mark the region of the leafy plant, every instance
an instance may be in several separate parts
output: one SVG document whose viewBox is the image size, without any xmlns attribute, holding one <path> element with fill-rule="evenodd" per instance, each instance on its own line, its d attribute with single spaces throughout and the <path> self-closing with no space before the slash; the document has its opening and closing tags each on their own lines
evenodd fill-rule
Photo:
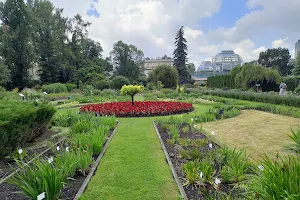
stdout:
<svg viewBox="0 0 300 200">
<path fill-rule="evenodd" d="M 209 183 L 212 181 L 212 176 L 214 175 L 215 171 L 214 171 L 212 163 L 207 159 L 205 159 L 200 162 L 199 163 L 198 169 L 202 172 L 203 177 L 202 178 L 200 177 L 204 182 Z"/>
<path fill-rule="evenodd" d="M 187 180 L 187 182 L 183 185 L 193 185 L 197 184 L 197 183 L 199 180 L 200 176 L 198 170 L 198 162 L 191 161 L 186 163 L 183 166 L 183 171 Z"/>
<path fill-rule="evenodd" d="M 291 130 L 292 131 L 292 135 L 289 135 L 290 138 L 294 141 L 294 145 L 292 146 L 292 150 L 293 150 L 298 153 L 300 153 L 300 127 L 297 128 L 299 129 L 295 130 L 297 131 Z"/>
</svg>

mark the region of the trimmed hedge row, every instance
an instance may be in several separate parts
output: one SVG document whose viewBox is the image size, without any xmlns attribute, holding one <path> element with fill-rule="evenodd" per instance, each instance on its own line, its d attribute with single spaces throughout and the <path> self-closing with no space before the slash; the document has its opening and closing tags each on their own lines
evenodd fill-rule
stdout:
<svg viewBox="0 0 300 200">
<path fill-rule="evenodd" d="M 35 138 L 42 134 L 45 130 L 49 122 L 56 111 L 56 109 L 50 105 L 42 104 L 34 102 L 10 101 L 5 101 L 1 100 L 0 103 L 0 159 L 2 159 L 9 154 L 18 148 L 22 147 L 26 143 L 31 141 Z"/>
<path fill-rule="evenodd" d="M 52 83 L 54 84 L 44 85 L 42 86 L 42 90 L 43 92 L 52 93 L 62 93 L 69 92 L 77 88 L 78 87 L 74 84 L 66 83 L 67 84 L 57 83 Z"/>
<path fill-rule="evenodd" d="M 210 95 L 223 97 L 237 99 L 267 103 L 276 104 L 289 106 L 300 107 L 300 97 L 294 96 L 280 96 L 275 94 L 271 94 L 257 93 L 245 91 L 232 91 L 212 90 L 200 90 L 190 89 L 190 92 L 194 92 L 199 93 L 203 95 Z"/>
<path fill-rule="evenodd" d="M 218 75 L 214 76 L 208 77 L 207 82 L 207 87 L 214 88 L 235 88 L 235 81 L 233 76 L 229 75 Z"/>
</svg>

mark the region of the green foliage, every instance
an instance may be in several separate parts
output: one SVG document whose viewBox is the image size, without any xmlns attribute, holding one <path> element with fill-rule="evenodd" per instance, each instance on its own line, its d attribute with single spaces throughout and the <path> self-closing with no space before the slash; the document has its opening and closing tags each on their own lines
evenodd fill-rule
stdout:
<svg viewBox="0 0 300 200">
<path fill-rule="evenodd" d="M 287 76 L 282 78 L 284 83 L 287 85 L 287 90 L 292 91 L 294 91 L 296 89 L 300 82 L 300 76 Z"/>
<path fill-rule="evenodd" d="M 300 56 L 299 53 L 295 60 L 294 67 L 294 69 L 292 71 L 293 75 L 296 76 L 300 76 Z"/>
<path fill-rule="evenodd" d="M 200 172 L 201 171 L 203 175 L 203 182 L 210 183 L 212 180 L 214 173 L 215 175 L 215 169 L 214 171 L 212 163 L 208 160 L 210 159 L 204 159 L 203 161 L 199 162 L 198 168 Z"/>
<path fill-rule="evenodd" d="M 135 94 L 143 92 L 144 88 L 143 86 L 133 85 L 135 86 L 131 85 L 123 85 L 121 89 L 121 94 L 123 95 L 127 95 L 134 96 Z"/>
<path fill-rule="evenodd" d="M 182 26 L 177 33 L 175 40 L 175 43 L 176 47 L 173 54 L 174 56 L 174 65 L 176 68 L 178 72 L 179 76 L 179 84 L 187 84 L 191 82 L 191 76 L 187 70 L 186 64 L 187 58 L 187 54 L 188 48 L 186 43 L 187 43 L 186 39 L 184 37 L 184 30 L 183 26 Z"/>
<path fill-rule="evenodd" d="M 298 94 L 300 94 L 300 83 L 297 88 L 296 87 L 294 92 Z"/>
<path fill-rule="evenodd" d="M 128 78 L 131 82 L 135 81 L 139 81 L 140 75 L 142 74 L 141 69 L 143 62 L 144 53 L 136 47 L 134 45 L 130 45 L 126 44 L 121 41 L 119 41 L 113 45 L 113 49 L 110 53 L 111 60 L 112 60 L 116 67 L 115 75 L 118 76 L 123 76 Z M 122 87 L 115 87 L 115 89 L 119 89 Z"/>
<path fill-rule="evenodd" d="M 109 89 L 110 87 L 110 82 L 106 80 L 101 80 L 97 82 L 96 82 L 94 86 L 96 89 L 100 90 Z"/>
<path fill-rule="evenodd" d="M 43 92 L 52 93 L 61 93 L 68 92 L 68 87 L 67 89 L 66 85 L 59 83 L 53 83 L 55 84 L 44 85 L 42 86 L 42 90 Z"/>
<path fill-rule="evenodd" d="M 64 83 L 64 84 L 67 88 L 68 92 L 71 92 L 72 90 L 77 89 L 77 85 L 76 84 L 68 83 Z"/>
<path fill-rule="evenodd" d="M 262 66 L 252 65 L 248 64 L 243 66 L 240 73 L 236 75 L 235 79 L 235 83 L 237 88 L 246 89 L 255 87 L 255 84 L 260 84 L 263 91 L 268 91 L 278 89 L 277 85 L 280 83 L 281 78 L 279 74 L 276 70 L 270 68 L 266 68 Z"/>
<path fill-rule="evenodd" d="M 31 23 L 32 17 L 30 11 L 24 1 L 16 0 L 10 0 L 0 4 L 0 12 L 1 14 L 0 19 L 2 22 L 2 27 L 6 28 L 5 31 L 1 31 L 1 45 L 0 50 L 1 56 L 11 73 L 11 82 L 8 86 L 11 88 L 19 87 L 18 88 L 22 89 L 28 84 L 29 80 L 29 70 L 34 60 L 34 57 L 31 39 L 31 30 L 32 32 L 30 21 Z"/>
<path fill-rule="evenodd" d="M 150 82 L 151 82 L 156 85 L 158 84 L 158 81 L 160 81 L 162 85 L 166 88 L 176 88 L 176 87 L 178 83 L 178 73 L 176 69 L 174 67 L 166 65 L 161 65 L 159 66 L 158 66 L 150 73 L 149 78 Z"/>
<path fill-rule="evenodd" d="M 10 79 L 10 71 L 7 66 L 2 63 L 0 63 L 0 86 L 9 83 Z"/>
<path fill-rule="evenodd" d="M 192 161 L 185 163 L 183 166 L 183 171 L 187 180 L 187 182 L 183 185 L 195 185 L 199 180 L 200 176 L 198 170 L 198 165 L 197 161 Z"/>
<path fill-rule="evenodd" d="M 22 94 L 26 95 L 25 96 L 25 99 L 30 100 L 40 99 L 43 95 L 41 94 L 43 93 L 38 92 L 35 90 L 27 88 L 26 88 L 22 90 Z"/>
<path fill-rule="evenodd" d="M 190 73 L 188 74 L 193 74 L 195 72 L 196 68 L 194 63 L 190 63 L 188 64 L 187 65 L 187 71 Z"/>
<path fill-rule="evenodd" d="M 16 149 L 21 147 L 27 142 L 31 141 L 38 136 L 43 133 L 49 122 L 56 111 L 56 109 L 49 105 L 31 102 L 18 101 L 14 101 L 0 100 L 0 133 L 0 159 L 2 158 Z"/>
<path fill-rule="evenodd" d="M 291 55 L 290 54 L 288 49 L 279 47 L 279 48 L 268 49 L 267 51 L 263 52 L 260 53 L 258 61 L 262 66 L 270 68 L 273 67 L 277 67 L 280 74 L 281 75 L 285 76 L 290 74 L 293 67 L 293 66 L 290 62 Z"/>
<path fill-rule="evenodd" d="M 228 98 L 232 98 L 230 99 L 218 99 L 222 101 L 222 100 L 226 101 L 226 103 L 232 104 L 232 99 L 238 99 L 251 101 L 267 103 L 274 104 L 279 104 L 289 106 L 293 106 L 297 107 L 300 103 L 300 99 L 296 96 L 282 96 L 271 94 L 266 94 L 250 92 L 242 91 L 231 91 L 211 90 L 198 90 L 197 92 L 201 94 L 207 95 L 211 95 Z"/>
<path fill-rule="evenodd" d="M 234 77 L 230 75 L 216 75 L 218 76 L 214 76 L 208 77 L 207 82 L 207 87 L 214 88 L 234 88 L 235 86 Z"/>
<path fill-rule="evenodd" d="M 239 183 L 247 178 L 247 173 L 251 171 L 250 170 L 251 165 L 246 155 L 246 152 L 242 150 L 237 150 L 236 148 L 232 150 L 227 147 L 224 147 L 224 148 L 220 150 L 221 154 L 222 161 L 224 166 L 222 167 L 221 172 L 220 172 L 224 181 L 227 182 L 233 183 L 234 182 Z"/>
<path fill-rule="evenodd" d="M 290 139 L 294 141 L 294 144 L 292 146 L 292 150 L 293 150 L 298 153 L 300 154 L 300 127 L 297 127 L 299 128 L 295 131 L 296 130 L 292 130 L 292 135 L 289 135 L 289 137 L 292 138 Z"/>
<path fill-rule="evenodd" d="M 117 76 L 113 78 L 111 82 L 111 87 L 118 90 L 121 89 L 122 86 L 124 85 L 128 85 L 130 84 L 130 80 L 127 78 L 123 76 Z"/>
<path fill-rule="evenodd" d="M 267 157 L 263 161 L 262 165 L 264 169 L 262 171 L 258 169 L 256 173 L 250 181 L 248 185 L 250 192 L 251 196 L 255 194 L 258 198 L 263 199 L 295 199 L 295 200 L 300 198 L 300 178 L 299 180 L 300 174 L 300 166 L 299 157 L 295 156 L 288 156 L 275 161 Z"/>
<path fill-rule="evenodd" d="M 63 188 L 64 181 L 67 177 L 69 170 L 72 166 L 68 165 L 67 166 L 65 162 L 61 167 L 63 168 L 57 168 L 52 164 L 49 163 L 45 160 L 41 160 L 37 159 L 31 166 L 26 165 L 21 161 L 17 161 L 18 166 L 21 170 L 14 176 L 8 181 L 21 189 L 27 196 L 37 200 L 37 196 L 45 191 L 47 200 L 55 200 L 59 197 L 61 193 L 61 189 Z"/>
</svg>

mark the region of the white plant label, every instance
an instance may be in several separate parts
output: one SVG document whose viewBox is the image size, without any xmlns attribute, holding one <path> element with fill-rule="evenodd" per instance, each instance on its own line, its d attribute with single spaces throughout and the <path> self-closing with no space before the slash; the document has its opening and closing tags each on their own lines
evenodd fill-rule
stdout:
<svg viewBox="0 0 300 200">
<path fill-rule="evenodd" d="M 24 95 L 20 93 L 19 96 L 22 97 L 26 97 Z"/>
<path fill-rule="evenodd" d="M 213 147 L 211 143 L 209 144 L 209 148 L 212 148 Z"/>
<path fill-rule="evenodd" d="M 43 200 L 45 197 L 45 192 L 42 193 L 37 196 L 37 200 Z"/>
<path fill-rule="evenodd" d="M 192 117 L 191 119 L 192 123 L 194 120 Z"/>
<path fill-rule="evenodd" d="M 21 150 L 23 149 L 19 149 L 18 152 L 20 154 L 22 154 L 23 151 Z"/>
<path fill-rule="evenodd" d="M 48 160 L 49 163 L 52 163 L 53 162 L 53 158 L 51 156 Z"/>
<path fill-rule="evenodd" d="M 215 135 L 215 132 L 213 131 L 210 132 L 212 133 L 210 134 Z"/>
<path fill-rule="evenodd" d="M 48 93 L 47 92 L 43 92 L 43 94 L 47 95 Z"/>
<path fill-rule="evenodd" d="M 217 177 L 215 180 L 215 184 L 217 185 L 221 184 L 221 182 Z"/>
<path fill-rule="evenodd" d="M 203 173 L 201 171 L 200 173 L 200 177 L 202 180 L 203 176 Z"/>
<path fill-rule="evenodd" d="M 57 145 L 56 150 L 59 151 L 60 149 L 59 145 L 58 147 Z"/>
<path fill-rule="evenodd" d="M 261 165 L 259 165 L 258 167 L 262 172 L 264 169 L 265 168 Z"/>
<path fill-rule="evenodd" d="M 69 151 L 69 147 L 66 147 L 66 151 L 68 152 Z"/>
</svg>

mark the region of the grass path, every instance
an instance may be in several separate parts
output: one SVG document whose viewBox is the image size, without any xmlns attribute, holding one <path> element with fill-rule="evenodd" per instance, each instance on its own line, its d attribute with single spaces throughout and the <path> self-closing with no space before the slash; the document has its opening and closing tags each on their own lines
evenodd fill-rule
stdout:
<svg viewBox="0 0 300 200">
<path fill-rule="evenodd" d="M 177 199 L 179 192 L 167 163 L 163 152 L 152 123 L 153 118 L 129 118 L 125 119 L 120 119 L 121 123 L 112 140 L 101 162 L 95 175 L 89 184 L 87 189 L 80 199 L 86 200 L 107 199 L 173 199 Z"/>
</svg>

